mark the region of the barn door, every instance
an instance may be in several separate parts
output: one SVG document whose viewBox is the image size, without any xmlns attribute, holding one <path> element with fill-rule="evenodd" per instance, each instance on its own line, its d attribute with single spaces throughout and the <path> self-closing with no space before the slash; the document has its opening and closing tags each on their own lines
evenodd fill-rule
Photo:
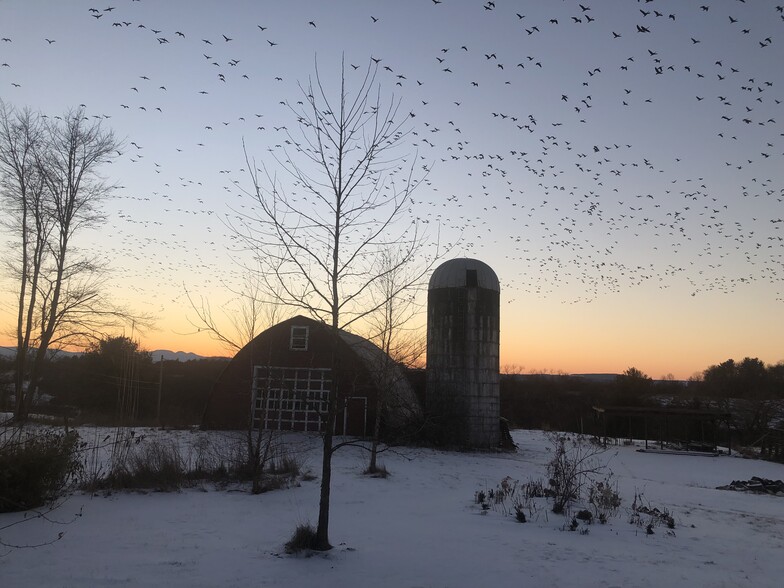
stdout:
<svg viewBox="0 0 784 588">
<path fill-rule="evenodd" d="M 337 433 L 340 434 L 364 437 L 367 433 L 367 397 L 347 397 L 343 413 L 342 431 Z"/>
</svg>

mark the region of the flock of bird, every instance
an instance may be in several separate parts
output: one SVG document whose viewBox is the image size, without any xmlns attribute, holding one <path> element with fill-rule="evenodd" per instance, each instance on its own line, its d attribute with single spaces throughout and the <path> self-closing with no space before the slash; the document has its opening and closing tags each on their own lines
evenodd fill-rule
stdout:
<svg viewBox="0 0 784 588">
<path fill-rule="evenodd" d="M 56 77 L 73 44 L 95 61 L 100 53 L 138 52 L 143 58 L 122 57 L 119 72 L 107 61 L 74 73 L 68 94 L 83 97 L 53 110 L 84 104 L 87 112 L 127 139 L 118 159 L 103 172 L 120 184 L 107 231 L 97 236 L 125 272 L 122 286 L 152 302 L 163 313 L 184 302 L 183 283 L 194 290 L 236 285 L 241 272 L 228 261 L 241 244 L 226 226 L 232 216 L 253 206 L 242 192 L 249 182 L 241 149 L 243 139 L 252 155 L 274 165 L 273 155 L 294 152 L 297 122 L 288 108 L 304 98 L 297 82 L 306 83 L 317 54 L 321 75 L 333 89 L 343 57 L 349 88 L 371 67 L 382 87 L 381 96 L 399 96 L 410 132 L 401 170 L 412 164 L 424 182 L 413 195 L 412 215 L 455 254 L 481 258 L 498 270 L 509 305 L 528 295 L 555 298 L 565 303 L 581 303 L 639 286 L 682 287 L 691 295 L 750 287 L 784 302 L 784 135 L 782 131 L 784 8 L 776 2 L 729 0 L 698 5 L 667 0 L 589 3 L 566 0 L 529 7 L 528 3 L 473 0 L 411 0 L 368 7 L 363 2 L 331 2 L 329 9 L 305 2 L 250 4 L 239 18 L 227 21 L 221 7 L 210 2 L 182 3 L 179 16 L 146 0 L 117 1 L 113 6 L 84 5 L 71 32 L 41 27 L 40 39 L 18 37 L 8 20 L 0 19 L 0 84 L 3 100 L 21 107 L 40 99 L 30 87 Z M 38 43 L 41 63 L 31 64 L 13 46 Z M 102 67 L 116 82 L 105 86 Z"/>
</svg>

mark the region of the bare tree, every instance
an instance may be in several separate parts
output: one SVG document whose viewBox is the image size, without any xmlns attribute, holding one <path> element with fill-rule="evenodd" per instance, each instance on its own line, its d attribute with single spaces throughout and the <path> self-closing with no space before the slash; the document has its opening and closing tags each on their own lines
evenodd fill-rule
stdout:
<svg viewBox="0 0 784 588">
<path fill-rule="evenodd" d="M 424 285 L 423 280 L 433 267 L 434 257 L 417 261 L 409 259 L 407 263 L 400 263 L 402 253 L 395 248 L 388 248 L 379 253 L 377 270 L 382 276 L 374 285 L 371 291 L 377 311 L 368 317 L 370 338 L 383 352 L 379 358 L 380 365 L 376 366 L 378 390 L 367 474 L 375 474 L 378 470 L 377 458 L 380 444 L 382 417 L 385 413 L 413 411 L 414 407 L 400 405 L 410 400 L 397 393 L 405 378 L 403 368 L 417 366 L 426 352 L 426 339 L 420 329 L 416 329 L 412 323 L 421 310 L 417 303 L 416 292 Z"/>
<path fill-rule="evenodd" d="M 44 183 L 36 165 L 35 151 L 43 139 L 40 119 L 29 110 L 18 112 L 0 102 L 0 176 L 3 199 L 8 215 L 3 217 L 4 228 L 12 233 L 19 241 L 14 243 L 13 249 L 19 252 L 18 260 L 7 260 L 8 270 L 18 285 L 18 309 L 16 329 L 17 348 L 14 386 L 16 398 L 19 399 L 23 389 L 26 369 L 27 354 L 33 329 L 34 312 L 41 268 L 52 223 L 44 205 Z"/>
<path fill-rule="evenodd" d="M 416 169 L 416 154 L 400 152 L 409 132 L 410 114 L 400 112 L 400 99 L 382 100 L 380 85 L 376 83 L 377 63 L 371 61 L 355 91 L 349 90 L 344 63 L 335 99 L 331 98 L 316 63 L 314 76 L 301 86 L 302 100 L 288 106 L 298 121 L 297 132 L 286 130 L 288 138 L 273 155 L 278 167 L 290 181 L 291 190 L 266 166 L 259 167 L 246 151 L 246 163 L 253 187 L 248 192 L 257 205 L 252 214 L 239 214 L 231 224 L 249 247 L 255 252 L 268 288 L 282 305 L 298 308 L 330 326 L 336 345 L 341 332 L 376 311 L 383 302 L 370 298 L 370 289 L 395 267 L 376 272 L 376 255 L 394 243 L 400 252 L 399 265 L 403 265 L 422 249 L 424 238 L 410 212 L 412 192 L 427 173 L 427 169 Z M 339 359 L 334 357 L 332 385 L 323 419 L 323 453 L 319 515 L 314 548 L 325 550 L 331 548 L 328 533 L 332 453 L 339 446 L 333 446 L 333 431 L 342 396 L 338 387 Z"/>
<path fill-rule="evenodd" d="M 120 145 L 112 132 L 103 129 L 100 121 L 90 121 L 81 109 L 69 111 L 65 115 L 51 118 L 1 105 L 0 112 L 0 171 L 4 198 L 10 212 L 5 228 L 10 230 L 18 258 L 9 262 L 18 290 L 18 310 L 16 330 L 17 348 L 15 391 L 16 395 L 15 418 L 26 420 L 50 347 L 78 343 L 96 336 L 96 331 L 116 328 L 130 316 L 128 312 L 112 305 L 104 294 L 103 283 L 107 269 L 96 260 L 82 255 L 74 246 L 74 239 L 82 229 L 95 226 L 104 221 L 99 204 L 114 189 L 97 174 L 99 166 L 115 158 Z M 136 317 L 137 327 L 145 318 Z"/>
<path fill-rule="evenodd" d="M 282 319 L 283 309 L 277 301 L 277 295 L 266 295 L 261 278 L 262 272 L 244 268 L 244 282 L 238 290 L 226 285 L 225 289 L 235 295 L 230 302 L 222 306 L 219 314 L 214 312 L 209 299 L 203 296 L 195 297 L 185 286 L 185 293 L 195 317 L 187 319 L 200 332 L 207 332 L 209 336 L 231 352 L 235 353 L 247 345 L 259 334 Z"/>
<path fill-rule="evenodd" d="M 261 273 L 244 268 L 244 282 L 240 289 L 234 289 L 225 285 L 227 290 L 235 294 L 233 300 L 221 307 L 220 313 L 216 315 L 208 298 L 200 296 L 197 302 L 185 286 L 185 293 L 196 317 L 188 321 L 201 332 L 207 332 L 212 339 L 217 341 L 228 350 L 235 354 L 248 345 L 264 330 L 281 320 L 282 308 L 275 300 L 275 296 L 270 297 L 265 294 L 260 277 Z M 253 483 L 252 490 L 254 494 L 262 491 L 261 479 L 264 468 L 269 462 L 277 436 L 271 431 L 264 431 L 262 422 L 257 422 L 252 412 L 248 419 L 245 459 L 247 472 Z M 260 400 L 262 406 L 266 405 L 266 399 L 269 393 L 268 386 L 258 392 L 263 396 Z M 250 368 L 253 374 L 252 364 Z"/>
</svg>

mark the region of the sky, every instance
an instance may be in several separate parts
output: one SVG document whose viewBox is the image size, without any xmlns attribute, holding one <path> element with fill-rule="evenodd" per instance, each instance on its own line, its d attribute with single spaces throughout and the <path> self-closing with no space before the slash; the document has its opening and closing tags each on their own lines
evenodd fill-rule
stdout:
<svg viewBox="0 0 784 588">
<path fill-rule="evenodd" d="M 784 193 L 783 164 L 784 12 L 777 2 L 728 0 L 705 3 L 672 1 L 531 2 L 447 0 L 250 2 L 119 0 L 110 3 L 0 0 L 0 99 L 53 116 L 79 105 L 123 140 L 122 154 L 100 172 L 119 186 L 104 206 L 107 223 L 79 235 L 78 247 L 103 254 L 112 269 L 107 286 L 116 301 L 155 317 L 155 329 L 137 334 L 147 349 L 185 350 L 207 355 L 228 353 L 196 327 L 186 292 L 218 309 L 232 309 L 247 255 L 228 226 L 231 219 L 253 205 L 242 192 L 250 186 L 242 144 L 257 161 L 275 167 L 274 155 L 298 123 L 286 104 L 296 104 L 315 64 L 333 92 L 345 59 L 349 88 L 375 58 L 381 95 L 401 99 L 401 112 L 411 112 L 408 157 L 421 159 L 425 181 L 415 190 L 412 214 L 435 241 L 450 246 L 446 257 L 477 257 L 494 268 L 501 282 L 501 364 L 526 371 L 620 372 L 633 365 L 655 378 L 670 374 L 683 379 L 729 358 L 758 357 L 769 364 L 784 360 Z M 5 281 L 0 300 L 0 325 L 13 325 L 13 284 Z"/>
</svg>

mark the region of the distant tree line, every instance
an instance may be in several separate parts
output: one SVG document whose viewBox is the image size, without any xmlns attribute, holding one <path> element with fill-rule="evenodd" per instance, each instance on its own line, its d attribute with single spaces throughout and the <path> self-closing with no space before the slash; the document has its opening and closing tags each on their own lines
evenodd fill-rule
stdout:
<svg viewBox="0 0 784 588">
<path fill-rule="evenodd" d="M 592 433 L 598 433 L 593 406 L 653 407 L 664 406 L 720 410 L 732 414 L 733 438 L 739 443 L 755 444 L 772 428 L 784 428 L 784 362 L 768 365 L 756 358 L 746 358 L 738 362 L 731 359 L 717 365 L 710 366 L 699 375 L 684 382 L 670 378 L 654 380 L 636 368 L 630 368 L 616 378 L 604 381 L 578 376 L 539 374 L 501 374 L 501 414 L 510 421 L 512 427 Z"/>
<path fill-rule="evenodd" d="M 741 442 L 756 445 L 764 442 L 765 437 L 770 429 L 784 429 L 784 362 L 768 365 L 756 358 L 747 357 L 739 362 L 730 359 L 720 364 L 711 366 L 703 372 L 702 377 L 692 379 L 689 383 L 689 389 L 697 401 L 733 413 L 733 426 L 738 430 Z"/>
<path fill-rule="evenodd" d="M 755 444 L 770 428 L 784 428 L 784 362 L 768 365 L 756 358 L 745 358 L 740 361 L 730 360 L 711 366 L 686 382 L 670 378 L 655 380 L 633 367 L 613 379 L 598 380 L 581 376 L 507 373 L 501 376 L 501 413 L 512 427 L 591 433 L 598 433 L 593 406 L 656 407 L 663 406 L 712 409 L 732 413 L 733 436 L 738 443 Z M 157 360 L 130 338 L 120 336 L 103 339 L 91 345 L 85 354 L 50 361 L 40 385 L 41 396 L 36 411 L 70 418 L 75 421 L 117 424 L 155 425 L 158 421 L 158 393 L 160 389 L 160 422 L 167 426 L 199 425 L 212 386 L 227 364 L 228 359 L 204 359 L 185 362 Z M 7 389 L 12 385 L 13 359 L 0 360 L 0 385 Z M 424 396 L 424 382 L 413 379 L 420 398 Z M 421 372 L 414 370 L 422 381 Z"/>
<path fill-rule="evenodd" d="M 39 393 L 34 411 L 68 419 L 73 423 L 85 422 L 103 424 L 186 426 L 200 423 L 212 385 L 227 364 L 228 359 L 201 359 L 184 362 L 154 358 L 135 341 L 124 335 L 102 339 L 90 345 L 84 354 L 50 359 L 39 385 Z M 12 363 L 6 359 L 7 366 L 1 366 L 4 374 L 12 369 Z M 160 390 L 160 424 L 158 404 Z"/>
</svg>

